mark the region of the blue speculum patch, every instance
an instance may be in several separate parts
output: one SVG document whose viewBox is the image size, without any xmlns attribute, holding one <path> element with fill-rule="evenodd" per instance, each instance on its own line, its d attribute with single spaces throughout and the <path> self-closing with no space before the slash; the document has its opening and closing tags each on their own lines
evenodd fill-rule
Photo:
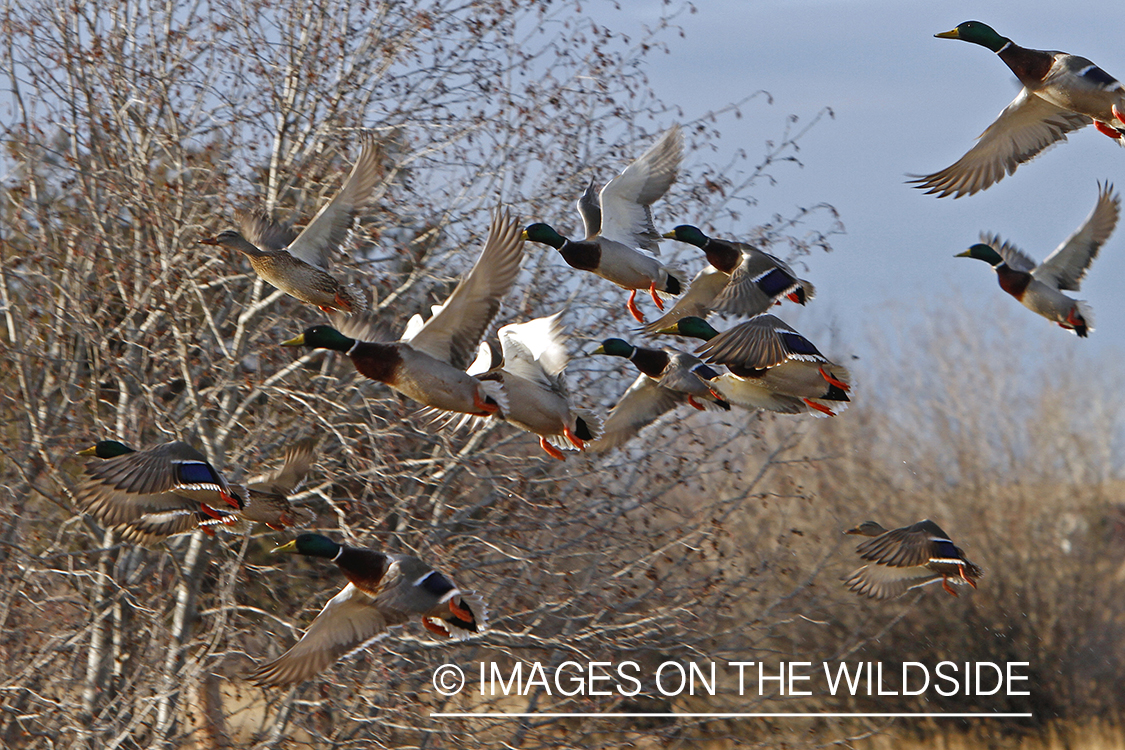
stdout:
<svg viewBox="0 0 1125 750">
<path fill-rule="evenodd" d="M 795 333 L 785 332 L 781 334 L 786 347 L 791 353 L 796 354 L 819 356 L 819 352 L 813 344 L 805 338 Z"/>
<path fill-rule="evenodd" d="M 757 283 L 760 289 L 766 294 L 771 297 L 780 294 L 791 287 L 795 282 L 794 278 L 780 269 L 773 269 L 759 279 Z"/>
<path fill-rule="evenodd" d="M 218 478 L 210 466 L 202 463 L 184 463 L 179 466 L 179 475 L 182 483 L 187 484 L 219 484 Z"/>
<path fill-rule="evenodd" d="M 456 587 L 439 572 L 433 571 L 418 583 L 419 587 L 439 598 Z"/>
<path fill-rule="evenodd" d="M 1096 82 L 1104 86 L 1110 86 L 1118 82 L 1116 79 L 1097 66 L 1092 66 L 1082 73 L 1083 77 Z"/>
</svg>

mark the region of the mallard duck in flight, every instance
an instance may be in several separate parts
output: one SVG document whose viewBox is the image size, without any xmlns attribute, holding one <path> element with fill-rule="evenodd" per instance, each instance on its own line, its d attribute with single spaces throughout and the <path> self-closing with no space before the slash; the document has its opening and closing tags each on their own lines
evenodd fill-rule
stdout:
<svg viewBox="0 0 1125 750">
<path fill-rule="evenodd" d="M 627 305 L 631 315 L 641 323 L 645 319 L 634 301 L 638 290 L 648 290 L 658 308 L 665 309 L 659 294 L 679 295 L 686 285 L 680 274 L 639 249 L 657 253 L 661 236 L 653 223 L 650 205 L 663 196 L 675 180 L 682 156 L 683 138 L 679 126 L 673 126 L 645 153 L 605 186 L 598 197 L 594 198 L 592 182 L 577 204 L 587 235 L 582 241 L 571 241 L 545 223 L 530 224 L 525 230 L 524 238 L 556 248 L 567 263 L 576 269 L 589 271 L 631 291 Z"/>
<path fill-rule="evenodd" d="M 911 180 L 915 186 L 939 197 L 971 195 L 990 186 L 1055 143 L 1066 140 L 1066 134 L 1092 123 L 1100 131 L 1125 146 L 1125 85 L 1085 58 L 1061 52 L 1022 48 L 980 21 L 966 21 L 950 31 L 934 35 L 939 38 L 964 40 L 990 49 L 1004 61 L 1023 85 L 1022 90 L 980 137 L 976 145 L 954 164 L 943 170 Z"/>
</svg>

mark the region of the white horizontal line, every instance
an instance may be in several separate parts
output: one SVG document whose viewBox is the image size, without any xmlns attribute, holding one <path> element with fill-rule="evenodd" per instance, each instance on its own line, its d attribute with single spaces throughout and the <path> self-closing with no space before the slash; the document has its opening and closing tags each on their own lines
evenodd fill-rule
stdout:
<svg viewBox="0 0 1125 750">
<path fill-rule="evenodd" d="M 943 717 L 952 718 L 1033 718 L 1032 712 L 1020 713 L 966 712 L 861 712 L 857 713 L 839 712 L 771 712 L 749 713 L 666 713 L 644 712 L 571 713 L 567 712 L 515 713 L 491 712 L 438 712 L 428 715 L 432 718 L 534 718 L 538 717 L 561 718 L 741 718 L 935 718 Z"/>
</svg>

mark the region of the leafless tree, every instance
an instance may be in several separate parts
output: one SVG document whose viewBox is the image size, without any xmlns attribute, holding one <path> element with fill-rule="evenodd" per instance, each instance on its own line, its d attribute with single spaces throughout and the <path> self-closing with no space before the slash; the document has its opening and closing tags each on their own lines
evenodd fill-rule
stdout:
<svg viewBox="0 0 1125 750">
<path fill-rule="evenodd" d="M 369 286 L 390 331 L 444 296 L 476 255 L 488 210 L 503 200 L 524 215 L 574 225 L 572 201 L 591 177 L 604 181 L 681 113 L 653 98 L 639 61 L 666 43 L 675 10 L 640 40 L 623 37 L 584 18 L 577 2 L 326 2 L 278 5 L 258 2 L 4 3 L 0 59 L 8 83 L 0 257 L 4 360 L 0 580 L 0 736 L 8 747 L 355 746 L 429 747 L 505 743 L 514 746 L 618 745 L 597 720 L 431 720 L 437 710 L 682 710 L 684 706 L 646 692 L 633 701 L 553 694 L 442 698 L 429 685 L 435 666 L 593 661 L 749 658 L 774 642 L 809 601 L 809 583 L 834 550 L 802 545 L 803 563 L 789 563 L 799 545 L 788 520 L 810 498 L 799 477 L 825 457 L 798 457 L 807 425 L 740 414 L 669 421 L 623 452 L 555 463 L 525 436 L 498 424 L 472 433 L 438 429 L 412 405 L 362 378 L 340 356 L 293 355 L 275 345 L 321 317 L 256 279 L 241 258 L 218 255 L 197 240 L 230 222 L 234 208 L 260 203 L 280 217 L 307 219 L 339 183 L 363 128 L 379 133 L 385 174 L 342 262 L 348 276 Z M 334 566 L 268 557 L 277 535 L 188 535 L 149 549 L 126 544 L 73 510 L 68 494 L 82 468 L 73 451 L 105 436 L 142 446 L 180 437 L 195 443 L 234 480 L 275 464 L 287 442 L 308 434 L 323 435 L 318 471 L 298 499 L 318 511 L 317 527 L 352 543 L 418 554 L 491 600 L 495 627 L 483 638 L 451 647 L 410 626 L 294 691 L 266 693 L 240 680 L 252 663 L 287 648 L 341 581 Z M 573 275 L 552 253 L 530 250 L 521 287 L 504 311 L 507 322 L 571 305 L 571 323 L 593 339 L 624 327 L 618 291 Z M 661 218 L 704 222 L 739 216 L 755 183 L 788 158 L 803 130 L 790 122 L 755 171 L 699 166 L 675 187 Z M 747 231 L 755 240 L 800 254 L 826 245 L 837 224 L 829 206 Z M 660 720 L 628 728 L 658 744 L 704 735 L 745 741 L 742 729 Z M 624 389 L 625 379 L 579 361 L 570 377 L 581 398 L 602 405 Z M 711 117 L 685 123 L 697 146 L 718 135 Z"/>
</svg>

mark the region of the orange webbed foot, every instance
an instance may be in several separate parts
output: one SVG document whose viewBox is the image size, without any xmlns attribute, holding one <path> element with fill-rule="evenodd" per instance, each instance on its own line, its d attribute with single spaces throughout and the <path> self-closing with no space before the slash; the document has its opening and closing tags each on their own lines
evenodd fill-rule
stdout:
<svg viewBox="0 0 1125 750">
<path fill-rule="evenodd" d="M 335 295 L 335 299 L 338 309 L 342 310 L 350 314 L 352 311 L 352 304 L 350 299 L 346 297 L 338 290 Z"/>
<path fill-rule="evenodd" d="M 551 456 L 559 460 L 565 461 L 565 455 L 558 449 L 552 445 L 544 437 L 540 437 L 540 444 L 543 450 Z"/>
<path fill-rule="evenodd" d="M 961 577 L 964 581 L 975 589 L 977 588 L 977 584 L 970 578 L 966 575 L 965 570 L 965 565 L 960 565 L 959 569 Z"/>
<path fill-rule="evenodd" d="M 474 622 L 475 619 L 473 613 L 467 608 L 462 606 L 459 601 L 455 601 L 454 599 L 449 599 L 449 608 L 452 614 L 460 620 L 464 622 Z"/>
<path fill-rule="evenodd" d="M 850 385 L 832 376 L 821 366 L 818 370 L 822 376 L 830 385 L 835 386 L 846 392 L 850 390 Z"/>
<path fill-rule="evenodd" d="M 496 414 L 499 410 L 499 406 L 494 403 L 489 403 L 482 399 L 479 392 L 474 391 L 473 398 L 474 407 L 479 410 L 474 415 L 485 417 Z"/>
<path fill-rule="evenodd" d="M 431 632 L 443 638 L 450 638 L 450 632 L 432 619 L 427 617 L 422 619 L 422 623 L 425 628 Z"/>
<path fill-rule="evenodd" d="M 627 308 L 632 316 L 640 323 L 645 323 L 643 315 L 637 306 L 635 300 L 637 290 L 633 289 L 631 292 L 627 304 Z"/>
<path fill-rule="evenodd" d="M 665 307 L 664 303 L 660 298 L 657 293 L 655 282 L 651 282 L 649 289 L 650 293 L 654 302 L 660 311 L 664 311 Z"/>
<path fill-rule="evenodd" d="M 564 434 L 570 443 L 580 451 L 585 451 L 585 446 L 584 441 L 576 436 L 572 430 L 568 427 L 564 427 Z"/>
<path fill-rule="evenodd" d="M 943 589 L 953 596 L 958 597 L 958 593 L 949 585 L 947 576 L 943 576 L 942 583 Z"/>
<path fill-rule="evenodd" d="M 704 411 L 705 407 L 696 400 L 694 396 L 690 395 L 687 398 L 688 404 L 697 410 Z"/>
<path fill-rule="evenodd" d="M 215 509 L 205 503 L 201 503 L 200 506 L 202 512 L 211 518 L 216 519 L 223 519 L 228 515 L 225 513 Z M 225 494 L 223 499 L 226 499 Z"/>
<path fill-rule="evenodd" d="M 1116 140 L 1120 140 L 1125 136 L 1122 132 L 1111 126 L 1098 120 L 1094 120 L 1094 125 L 1098 131 L 1107 136 Z"/>
<path fill-rule="evenodd" d="M 803 401 L 806 405 L 829 416 L 834 416 L 833 410 L 821 404 L 815 402 L 808 398 L 804 398 Z"/>
</svg>

